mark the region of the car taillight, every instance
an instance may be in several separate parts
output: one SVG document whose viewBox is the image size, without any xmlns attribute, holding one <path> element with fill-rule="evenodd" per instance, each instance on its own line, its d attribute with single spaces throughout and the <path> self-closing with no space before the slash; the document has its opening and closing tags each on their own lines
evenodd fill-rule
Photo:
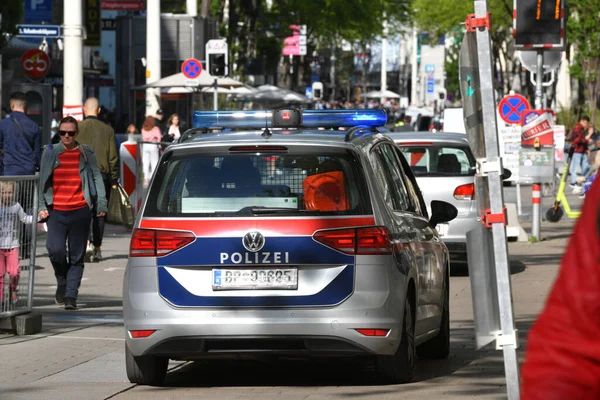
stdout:
<svg viewBox="0 0 600 400">
<path fill-rule="evenodd" d="M 155 330 L 131 330 L 129 331 L 132 338 L 146 338 L 150 336 L 157 331 Z"/>
<path fill-rule="evenodd" d="M 383 255 L 392 253 L 392 247 L 390 235 L 388 229 L 384 227 L 364 227 L 362 228 L 355 228 L 335 230 L 318 231 L 312 236 L 315 240 L 323 244 L 346 254 L 357 255 Z"/>
<path fill-rule="evenodd" d="M 474 200 L 475 198 L 475 187 L 473 183 L 469 183 L 471 184 L 467 184 L 459 186 L 455 189 L 454 194 L 455 199 L 460 200 Z"/>
<path fill-rule="evenodd" d="M 185 246 L 195 240 L 195 236 L 192 232 L 162 230 L 142 229 L 135 229 L 132 235 L 129 253 L 130 257 L 145 257 L 164 256 Z"/>
<path fill-rule="evenodd" d="M 390 330 L 388 329 L 355 329 L 357 332 L 365 336 L 370 336 L 383 337 L 387 336 Z"/>
</svg>

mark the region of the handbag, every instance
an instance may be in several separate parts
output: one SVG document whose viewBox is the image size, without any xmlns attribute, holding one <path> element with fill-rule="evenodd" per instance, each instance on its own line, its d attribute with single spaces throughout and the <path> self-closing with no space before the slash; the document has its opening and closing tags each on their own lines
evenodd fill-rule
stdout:
<svg viewBox="0 0 600 400">
<path fill-rule="evenodd" d="M 107 217 L 107 222 L 115 224 L 122 225 L 129 227 L 132 227 L 134 223 L 133 208 L 129 197 L 121 185 L 119 183 L 116 188 L 111 189 L 111 195 L 109 201 Z"/>
<path fill-rule="evenodd" d="M 85 150 L 82 145 L 79 145 L 79 149 L 84 158 L 87 176 L 88 178 L 90 190 L 90 194 L 92 199 L 93 204 L 96 205 L 97 201 L 97 189 L 95 184 L 94 175 L 94 174 L 88 160 Z"/>
</svg>

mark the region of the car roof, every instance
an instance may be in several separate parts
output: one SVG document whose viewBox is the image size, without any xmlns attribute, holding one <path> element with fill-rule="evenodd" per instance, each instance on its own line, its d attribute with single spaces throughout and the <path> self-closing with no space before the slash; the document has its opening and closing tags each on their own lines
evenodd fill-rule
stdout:
<svg viewBox="0 0 600 400">
<path fill-rule="evenodd" d="M 207 133 L 200 133 L 186 141 L 169 146 L 168 148 L 174 150 L 192 147 L 201 147 L 204 145 L 229 145 L 234 144 L 239 145 L 250 144 L 255 145 L 275 143 L 289 145 L 306 145 L 310 144 L 332 146 L 351 149 L 365 150 L 369 148 L 374 144 L 382 140 L 386 140 L 385 136 L 376 130 L 367 129 L 371 134 L 358 136 L 348 141 L 344 140 L 348 131 L 344 130 L 292 129 L 283 130 L 271 128 L 270 131 L 272 135 L 268 137 L 263 136 L 263 130 L 248 130 L 226 131 Z"/>
<path fill-rule="evenodd" d="M 424 141 L 424 140 L 436 143 L 450 143 L 455 144 L 468 145 L 467 135 L 459 133 L 433 132 L 425 131 L 423 132 L 387 132 L 386 134 L 396 142 Z"/>
</svg>

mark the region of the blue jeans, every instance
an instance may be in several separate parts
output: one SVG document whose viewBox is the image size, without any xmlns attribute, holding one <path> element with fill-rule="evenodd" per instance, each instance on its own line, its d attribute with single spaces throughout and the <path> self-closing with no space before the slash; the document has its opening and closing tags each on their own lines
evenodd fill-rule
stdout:
<svg viewBox="0 0 600 400">
<path fill-rule="evenodd" d="M 571 178 L 570 182 L 572 185 L 576 185 L 577 171 L 580 165 L 582 170 L 582 175 L 585 176 L 589 171 L 590 167 L 588 163 L 588 159 L 587 155 L 584 151 L 583 153 L 573 153 L 570 166 L 570 171 Z"/>
<path fill-rule="evenodd" d="M 77 298 L 79 288 L 83 274 L 84 264 L 84 259 L 92 214 L 88 206 L 75 210 L 65 211 L 51 210 L 47 222 L 48 232 L 48 236 L 46 245 L 49 257 L 52 264 L 57 282 L 58 286 L 66 286 L 65 297 Z M 68 239 L 68 249 L 66 244 Z"/>
</svg>

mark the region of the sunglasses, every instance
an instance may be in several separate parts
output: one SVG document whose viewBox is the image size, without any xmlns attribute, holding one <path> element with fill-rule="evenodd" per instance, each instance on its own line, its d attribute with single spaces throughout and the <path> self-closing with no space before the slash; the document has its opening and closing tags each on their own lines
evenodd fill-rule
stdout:
<svg viewBox="0 0 600 400">
<path fill-rule="evenodd" d="M 75 136 L 77 133 L 77 131 L 71 131 L 59 130 L 58 132 L 60 136 L 64 136 L 68 134 L 71 137 Z"/>
</svg>

